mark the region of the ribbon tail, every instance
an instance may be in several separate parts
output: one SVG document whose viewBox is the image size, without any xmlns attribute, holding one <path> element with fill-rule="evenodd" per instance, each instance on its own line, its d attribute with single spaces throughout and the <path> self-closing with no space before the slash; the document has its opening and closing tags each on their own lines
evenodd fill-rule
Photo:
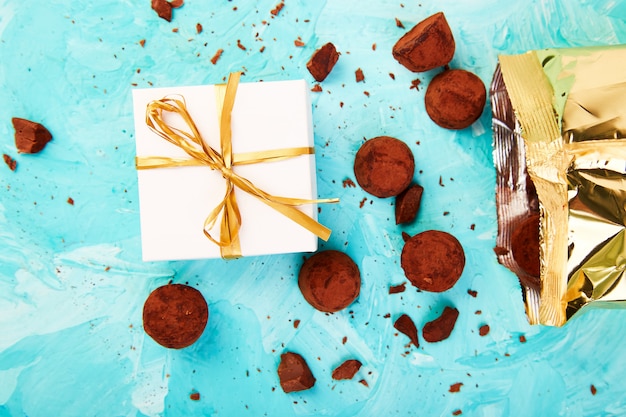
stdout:
<svg viewBox="0 0 626 417">
<path fill-rule="evenodd" d="M 316 221 L 315 220 L 293 206 L 283 204 L 270 200 L 259 198 L 260 200 L 298 224 L 325 241 L 327 241 L 331 234 L 331 230 Z"/>
</svg>

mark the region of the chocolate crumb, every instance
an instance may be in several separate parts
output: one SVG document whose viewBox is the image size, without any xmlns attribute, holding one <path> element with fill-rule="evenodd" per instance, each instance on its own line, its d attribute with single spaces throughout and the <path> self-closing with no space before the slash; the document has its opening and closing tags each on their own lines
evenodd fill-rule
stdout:
<svg viewBox="0 0 626 417">
<path fill-rule="evenodd" d="M 342 185 L 343 183 L 343 188 L 350 187 L 355 188 L 356 186 L 356 185 L 351 179 L 347 178 L 343 180 Z"/>
<path fill-rule="evenodd" d="M 520 335 L 519 337 L 519 341 L 522 343 L 525 343 L 527 340 L 525 336 L 524 335 Z"/>
<path fill-rule="evenodd" d="M 475 224 L 471 224 L 470 227 L 471 230 L 475 230 Z"/>
<path fill-rule="evenodd" d="M 282 3 L 277 4 L 274 9 L 273 8 L 270 12 L 273 16 L 277 16 L 282 9 L 285 5 L 284 2 L 280 2 Z"/>
<path fill-rule="evenodd" d="M 439 180 L 439 185 L 443 187 L 445 186 L 443 183 L 442 178 L 440 175 Z"/>
<path fill-rule="evenodd" d="M 197 34 L 200 34 L 203 30 L 203 25 L 202 27 L 201 23 L 197 23 L 196 26 L 196 30 Z"/>
<path fill-rule="evenodd" d="M 402 28 L 404 29 L 405 27 L 402 23 L 398 18 L 395 18 L 396 25 L 397 27 Z"/>
<path fill-rule="evenodd" d="M 364 205 L 367 200 L 367 198 L 364 198 L 360 201 L 359 208 L 363 208 Z"/>
<path fill-rule="evenodd" d="M 366 380 L 364 379 L 362 379 L 358 382 L 360 383 L 366 387 L 370 387 L 369 386 Z"/>
<path fill-rule="evenodd" d="M 265 49 L 265 46 L 262 46 L 259 50 L 260 53 L 263 53 Z"/>
<path fill-rule="evenodd" d="M 431 343 L 439 342 L 448 338 L 454 328 L 459 312 L 456 308 L 450 307 L 445 307 L 444 310 L 440 316 L 434 320 L 425 324 L 422 331 L 424 340 L 425 340 Z"/>
<path fill-rule="evenodd" d="M 370 93 L 367 91 L 362 92 L 368 97 L 370 96 Z"/>
<path fill-rule="evenodd" d="M 452 384 L 449 389 L 449 392 L 453 393 L 460 392 L 460 389 L 463 384 L 463 383 L 458 382 L 453 384 Z"/>
<path fill-rule="evenodd" d="M 411 240 L 411 236 L 407 233 L 403 231 L 401 234 L 403 239 L 405 242 L 409 240 L 410 238 Z"/>
<path fill-rule="evenodd" d="M 373 43 L 372 46 L 372 50 L 375 51 L 377 46 L 376 43 Z"/>
<path fill-rule="evenodd" d="M 146 41 L 145 39 L 141 39 L 139 42 L 140 46 L 143 47 L 145 46 Z"/>
<path fill-rule="evenodd" d="M 294 40 L 294 45 L 297 47 L 304 47 L 305 45 L 305 44 L 301 39 L 298 39 Z"/>
<path fill-rule="evenodd" d="M 16 170 L 17 162 L 7 154 L 3 154 L 3 157 L 4 161 L 11 171 L 15 171 Z"/>
<path fill-rule="evenodd" d="M 391 73 L 389 73 L 390 78 L 393 80 L 395 80 L 395 74 Z"/>
<path fill-rule="evenodd" d="M 194 401 L 199 401 L 200 399 L 200 394 L 199 392 L 195 392 L 189 395 L 190 399 Z"/>
<path fill-rule="evenodd" d="M 12 118 L 12 122 L 15 130 L 15 143 L 19 153 L 37 153 L 41 151 L 52 138 L 51 133 L 44 126 L 39 123 L 20 118 Z"/>
<path fill-rule="evenodd" d="M 406 314 L 402 314 L 394 323 L 394 327 L 399 331 L 408 336 L 411 341 L 415 347 L 419 347 L 419 343 L 418 338 L 417 329 L 414 323 L 410 317 Z"/>
<path fill-rule="evenodd" d="M 590 390 L 592 395 L 596 395 L 597 391 L 596 387 L 592 384 L 590 386 Z"/>
<path fill-rule="evenodd" d="M 322 92 L 323 90 L 321 86 L 322 85 L 316 84 L 311 88 L 312 93 L 313 92 Z"/>
<path fill-rule="evenodd" d="M 178 33 L 179 29 L 177 28 L 173 28 L 172 31 L 174 33 Z"/>
<path fill-rule="evenodd" d="M 348 339 L 347 336 L 344 336 L 342 339 L 342 344 L 343 344 L 345 345 Z"/>
<path fill-rule="evenodd" d="M 67 202 L 68 204 L 73 205 L 74 205 L 74 200 L 70 197 L 68 197 Z"/>
<path fill-rule="evenodd" d="M 335 380 L 341 380 L 352 379 L 362 366 L 361 362 L 355 359 L 350 359 L 342 363 L 342 364 L 332 371 L 332 378 Z"/>
<path fill-rule="evenodd" d="M 476 298 L 478 293 L 474 290 L 468 289 L 467 292 L 469 295 L 475 298 Z"/>
<path fill-rule="evenodd" d="M 298 329 L 296 328 L 298 328 L 301 321 L 299 319 L 295 319 L 297 320 L 294 320 L 293 324 L 294 328 Z"/>
<path fill-rule="evenodd" d="M 172 18 L 172 4 L 165 0 L 152 0 L 151 5 L 152 9 L 157 13 L 159 17 L 170 22 Z"/>
<path fill-rule="evenodd" d="M 489 333 L 490 329 L 489 325 L 485 324 L 479 328 L 479 335 L 481 336 L 485 336 Z"/>
<path fill-rule="evenodd" d="M 210 60 L 213 65 L 215 65 L 221 56 L 223 52 L 223 49 L 219 48 L 214 55 Z"/>
<path fill-rule="evenodd" d="M 411 81 L 411 85 L 410 89 L 416 89 L 416 91 L 419 91 L 419 85 L 421 84 L 421 80 L 419 79 L 415 79 Z"/>
<path fill-rule="evenodd" d="M 404 292 L 406 289 L 406 283 L 403 283 L 398 285 L 389 287 L 389 294 L 393 294 L 400 293 Z"/>
<path fill-rule="evenodd" d="M 361 68 L 358 68 L 355 72 L 356 83 L 357 82 L 363 82 L 364 80 L 364 76 L 363 72 Z"/>
<path fill-rule="evenodd" d="M 242 44 L 241 43 L 239 39 L 237 41 L 237 47 L 245 51 L 246 50 L 248 49 Z"/>
<path fill-rule="evenodd" d="M 462 414 L 462 410 L 459 409 L 455 410 L 452 414 L 452 415 L 457 416 Z"/>
</svg>

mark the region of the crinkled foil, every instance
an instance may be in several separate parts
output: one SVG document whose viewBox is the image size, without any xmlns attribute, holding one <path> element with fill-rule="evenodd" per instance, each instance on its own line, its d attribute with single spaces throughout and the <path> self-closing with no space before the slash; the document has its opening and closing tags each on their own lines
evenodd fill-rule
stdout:
<svg viewBox="0 0 626 417">
<path fill-rule="evenodd" d="M 622 70 L 626 57 L 626 46 L 550 49 L 512 56 L 502 56 L 491 86 L 494 136 L 494 161 L 497 172 L 497 199 L 499 232 L 497 240 L 499 261 L 520 276 L 529 320 L 532 324 L 562 325 L 580 309 L 595 301 L 626 301 L 626 282 L 622 279 L 626 266 L 626 142 L 626 72 Z M 541 211 L 540 236 L 540 280 L 538 288 L 524 278 L 510 253 L 510 235 L 517 222 L 537 210 Z M 533 200 L 531 182 L 537 192 L 537 208 Z"/>
</svg>

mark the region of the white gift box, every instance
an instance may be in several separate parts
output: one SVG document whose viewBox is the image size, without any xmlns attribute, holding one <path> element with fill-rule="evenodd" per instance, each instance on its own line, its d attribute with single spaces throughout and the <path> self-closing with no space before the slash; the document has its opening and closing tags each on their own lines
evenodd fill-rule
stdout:
<svg viewBox="0 0 626 417">
<path fill-rule="evenodd" d="M 220 173 L 205 166 L 181 166 L 137 170 L 138 181 L 142 250 L 143 261 L 170 260 L 182 260 L 220 257 L 220 247 L 205 236 L 203 229 L 205 218 L 224 198 L 226 182 Z M 314 147 L 311 108 L 308 87 L 304 80 L 246 83 L 239 84 L 232 113 L 232 145 L 234 154 L 287 148 Z M 149 102 L 168 96 L 182 98 L 205 143 L 221 153 L 217 104 L 214 85 L 163 88 L 133 89 L 136 147 L 137 157 L 152 157 L 189 158 L 182 149 L 158 136 L 146 125 L 146 108 Z M 254 197 L 239 189 L 235 189 L 242 220 L 239 236 L 242 256 L 247 256 L 316 251 L 318 246 L 317 236 Z M 283 160 L 236 166 L 232 170 L 269 194 L 292 198 L 317 199 L 315 157 L 311 154 Z M 313 219 L 317 219 L 317 204 L 305 204 L 296 208 Z M 219 220 L 210 233 L 219 240 Z"/>
</svg>

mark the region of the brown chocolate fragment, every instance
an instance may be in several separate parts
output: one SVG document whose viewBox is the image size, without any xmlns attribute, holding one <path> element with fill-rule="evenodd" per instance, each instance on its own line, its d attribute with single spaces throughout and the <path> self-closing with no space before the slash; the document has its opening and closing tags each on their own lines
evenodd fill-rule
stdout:
<svg viewBox="0 0 626 417">
<path fill-rule="evenodd" d="M 511 251 L 514 259 L 523 271 L 531 276 L 539 279 L 540 273 L 540 246 L 539 242 L 540 224 L 540 218 L 539 214 L 533 214 L 525 220 L 513 230 L 511 237 Z"/>
<path fill-rule="evenodd" d="M 438 342 L 447 339 L 451 333 L 454 327 L 459 314 L 458 310 L 456 308 L 446 307 L 439 318 L 425 324 L 422 331 L 424 340 L 431 343 Z"/>
<path fill-rule="evenodd" d="M 210 60 L 213 65 L 215 65 L 220 58 L 224 50 L 220 48 L 216 52 Z"/>
<path fill-rule="evenodd" d="M 170 3 L 171 7 L 174 8 L 179 8 L 183 6 L 184 2 L 184 0 L 171 0 Z"/>
<path fill-rule="evenodd" d="M 393 294 L 400 293 L 404 292 L 406 289 L 406 283 L 403 283 L 398 285 L 389 287 L 389 294 Z"/>
<path fill-rule="evenodd" d="M 489 333 L 490 329 L 489 325 L 485 324 L 479 328 L 479 335 L 481 336 L 485 336 Z"/>
<path fill-rule="evenodd" d="M 39 123 L 20 118 L 12 118 L 12 122 L 15 130 L 15 143 L 17 148 L 20 153 L 39 153 L 52 138 L 51 134 L 44 126 Z"/>
<path fill-rule="evenodd" d="M 364 76 L 363 72 L 361 68 L 358 68 L 355 72 L 355 76 L 356 82 L 360 82 L 364 81 Z"/>
<path fill-rule="evenodd" d="M 281 2 L 275 6 L 276 7 L 269 12 L 274 16 L 277 16 L 282 9 L 285 5 L 285 3 L 283 2 Z"/>
<path fill-rule="evenodd" d="M 597 391 L 596 387 L 592 384 L 590 386 L 590 391 L 592 395 L 596 395 Z"/>
<path fill-rule="evenodd" d="M 415 164 L 413 154 L 408 146 L 398 139 L 386 136 L 380 136 L 366 141 L 357 152 L 354 165 L 354 171 L 358 184 L 368 193 L 381 198 L 396 196 L 406 189 L 413 179 Z"/>
<path fill-rule="evenodd" d="M 196 26 L 196 30 L 197 34 L 198 34 L 202 33 L 203 29 L 203 27 L 201 23 L 197 23 Z"/>
<path fill-rule="evenodd" d="M 305 261 L 299 273 L 298 284 L 305 299 L 315 308 L 324 312 L 336 312 L 350 305 L 358 296 L 360 292 L 361 279 L 358 267 L 350 257 L 344 253 L 333 250 L 325 250 L 317 253 Z"/>
<path fill-rule="evenodd" d="M 417 184 L 413 184 L 402 192 L 396 197 L 395 214 L 396 225 L 408 223 L 412 222 L 416 217 L 419 210 L 424 188 Z"/>
<path fill-rule="evenodd" d="M 208 306 L 202 294 L 197 290 L 189 286 L 180 284 L 170 284 L 155 289 L 146 300 L 143 310 L 143 325 L 147 334 L 164 347 L 178 349 L 186 347 L 194 343 L 202 335 L 208 320 Z"/>
<path fill-rule="evenodd" d="M 189 395 L 189 396 L 191 400 L 195 401 L 199 401 L 201 397 L 199 392 L 194 392 Z"/>
<path fill-rule="evenodd" d="M 451 60 L 455 51 L 455 42 L 451 30 L 443 13 L 439 12 L 427 18 L 416 25 L 397 41 L 392 50 L 392 54 L 397 61 L 411 71 L 416 72 L 424 72 L 448 64 Z"/>
<path fill-rule="evenodd" d="M 321 82 L 326 78 L 331 71 L 338 60 L 339 55 L 334 45 L 330 41 L 317 50 L 316 50 L 307 64 L 307 68 L 316 81 Z"/>
<path fill-rule="evenodd" d="M 463 384 L 463 383 L 458 382 L 453 384 L 452 384 L 449 389 L 449 392 L 453 393 L 460 392 L 460 389 Z"/>
<path fill-rule="evenodd" d="M 281 387 L 285 393 L 306 390 L 314 386 L 316 380 L 306 362 L 302 356 L 296 353 L 290 352 L 286 352 L 281 355 L 281 360 L 277 370 Z"/>
<path fill-rule="evenodd" d="M 434 292 L 442 292 L 451 288 L 459 279 L 463 271 L 465 263 L 465 257 L 463 248 L 457 239 L 449 233 L 434 230 L 430 230 L 418 234 L 406 241 L 401 254 L 401 265 L 407 277 L 413 285 L 422 290 Z"/>
<path fill-rule="evenodd" d="M 352 379 L 362 366 L 361 362 L 355 359 L 351 359 L 344 362 L 332 372 L 332 378 L 335 380 L 341 380 Z"/>
<path fill-rule="evenodd" d="M 444 128 L 457 130 L 466 128 L 473 124 L 482 114 L 486 101 L 486 91 L 483 83 L 478 76 L 468 71 L 457 69 L 451 69 L 443 72 L 432 79 L 428 86 L 425 96 L 425 104 L 428 115 L 436 124 Z"/>
<path fill-rule="evenodd" d="M 152 9 L 157 13 L 159 17 L 170 22 L 172 18 L 172 5 L 166 0 L 152 0 L 151 5 Z"/>
<path fill-rule="evenodd" d="M 456 410 L 452 412 L 453 417 L 454 416 L 457 416 L 462 414 L 462 410 L 458 409 L 456 409 Z"/>
<path fill-rule="evenodd" d="M 5 163 L 9 168 L 11 171 L 15 171 L 16 170 L 17 162 L 7 154 L 3 154 L 3 159 Z"/>
<path fill-rule="evenodd" d="M 419 347 L 419 343 L 418 338 L 417 329 L 414 323 L 410 317 L 406 314 L 402 314 L 394 323 L 394 327 L 399 331 L 408 336 L 411 341 L 415 347 Z"/>
</svg>

